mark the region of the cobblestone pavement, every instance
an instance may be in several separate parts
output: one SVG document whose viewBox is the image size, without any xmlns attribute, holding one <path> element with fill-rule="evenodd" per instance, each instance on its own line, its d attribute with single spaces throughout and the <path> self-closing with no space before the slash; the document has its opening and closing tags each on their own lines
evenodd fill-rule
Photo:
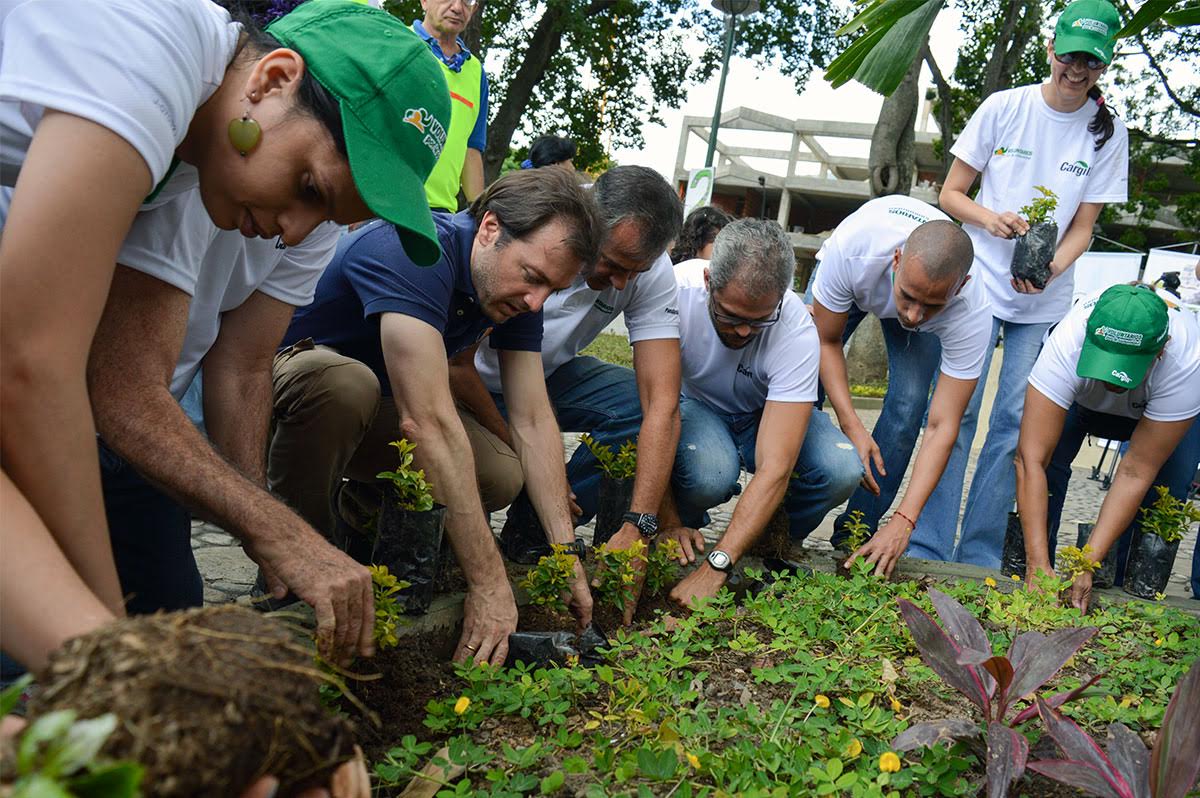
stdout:
<svg viewBox="0 0 1200 798">
<path fill-rule="evenodd" d="M 193 525 L 193 549 L 205 583 L 205 603 L 223 603 L 248 595 L 255 579 L 257 569 L 233 538 L 213 525 L 197 521 Z M 1094 522 L 1104 495 L 1099 482 L 1088 479 L 1091 469 L 1077 466 L 1073 470 L 1064 507 L 1062 530 L 1074 530 L 1077 524 Z M 1193 526 L 1181 543 L 1167 593 L 1174 596 L 1190 597 L 1188 582 L 1192 554 L 1197 543 L 1197 530 Z M 707 539 L 714 542 L 727 528 L 737 497 L 711 511 L 712 524 L 704 531 Z M 832 521 L 844 508 L 840 507 L 828 514 L 824 522 L 805 542 L 807 548 L 830 549 L 829 538 L 832 531 Z M 878 411 L 860 410 L 860 415 L 866 425 L 873 426 L 878 417 Z M 492 515 L 492 527 L 498 534 L 503 525 L 505 516 L 502 511 Z M 971 454 L 967 475 L 968 486 L 973 475 L 978 451 Z M 577 444 L 577 436 L 570 434 L 563 436 L 569 454 Z M 580 529 L 581 536 L 590 539 L 593 524 Z M 1064 534 L 1059 538 L 1063 546 L 1074 542 L 1072 535 Z M 897 498 L 903 495 L 911 472 L 911 467 Z M 743 474 L 743 485 L 749 479 Z"/>
</svg>

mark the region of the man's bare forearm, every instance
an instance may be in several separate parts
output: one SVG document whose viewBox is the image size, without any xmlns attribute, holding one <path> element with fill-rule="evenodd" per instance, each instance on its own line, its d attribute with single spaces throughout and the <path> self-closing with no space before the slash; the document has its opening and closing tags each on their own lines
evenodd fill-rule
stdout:
<svg viewBox="0 0 1200 798">
<path fill-rule="evenodd" d="M 729 527 L 714 547 L 727 553 L 736 561 L 749 549 L 761 534 L 784 498 L 791 475 L 791 470 L 778 470 L 762 469 L 755 473 L 735 506 Z"/>
<path fill-rule="evenodd" d="M 470 412 L 483 427 L 511 447 L 513 443 L 508 425 L 474 365 L 474 348 L 449 359 L 450 389 L 455 401 Z"/>
<path fill-rule="evenodd" d="M 263 368 L 244 373 L 207 370 L 203 372 L 204 387 L 203 394 L 205 426 L 213 446 L 248 479 L 259 486 L 266 486 L 266 452 L 273 394 L 270 364 L 266 363 Z"/>
<path fill-rule="evenodd" d="M 517 425 L 512 428 L 514 447 L 520 459 L 530 499 L 551 543 L 571 543 L 574 539 L 574 526 L 567 500 L 570 492 L 565 470 L 561 432 L 548 408 L 525 426 Z"/>
<path fill-rule="evenodd" d="M 664 401 L 656 404 L 652 402 L 643 419 L 638 435 L 638 453 L 634 486 L 630 507 L 631 511 L 641 513 L 654 513 L 661 506 L 669 484 L 680 434 L 680 418 L 677 401 Z"/>
<path fill-rule="evenodd" d="M 854 409 L 849 386 L 848 371 L 841 342 L 822 342 L 821 344 L 820 365 L 819 369 L 821 380 L 826 396 L 836 415 L 840 426 L 843 430 L 864 427 Z"/>
<path fill-rule="evenodd" d="M 1025 455 L 1019 449 L 1016 460 L 1017 507 L 1021 522 L 1027 564 L 1032 569 L 1053 569 L 1048 546 L 1047 516 L 1048 512 L 1048 484 L 1046 474 L 1046 464 L 1039 459 Z"/>
</svg>

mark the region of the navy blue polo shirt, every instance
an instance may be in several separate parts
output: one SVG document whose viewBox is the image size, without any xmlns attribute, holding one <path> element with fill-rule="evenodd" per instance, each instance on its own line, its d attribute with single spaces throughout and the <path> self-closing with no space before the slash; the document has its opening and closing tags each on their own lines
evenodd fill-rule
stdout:
<svg viewBox="0 0 1200 798">
<path fill-rule="evenodd" d="M 497 349 L 540 352 L 543 328 L 542 311 L 520 315 L 498 325 L 482 313 L 470 275 L 470 256 L 477 226 L 469 211 L 456 214 L 433 213 L 443 257 L 432 267 L 418 266 L 408 258 L 392 224 L 378 221 L 340 240 L 333 259 L 318 282 L 313 303 L 297 310 L 284 338 L 284 347 L 306 338 L 367 364 L 378 376 L 385 395 L 391 392 L 381 347 L 380 316 L 384 313 L 400 313 L 428 323 L 442 334 L 447 358 L 491 334 L 491 345 Z"/>
</svg>

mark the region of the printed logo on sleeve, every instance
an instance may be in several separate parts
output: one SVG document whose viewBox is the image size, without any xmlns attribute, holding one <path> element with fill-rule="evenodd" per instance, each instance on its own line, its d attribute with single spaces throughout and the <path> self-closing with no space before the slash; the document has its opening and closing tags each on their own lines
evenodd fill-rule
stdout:
<svg viewBox="0 0 1200 798">
<path fill-rule="evenodd" d="M 1104 325 L 1096 328 L 1094 332 L 1095 335 L 1111 343 L 1115 343 L 1134 347 L 1141 346 L 1143 339 L 1143 333 L 1132 332 L 1121 330 Z"/>
<path fill-rule="evenodd" d="M 1028 160 L 1032 158 L 1033 154 L 1033 150 L 1017 147 L 1010 147 L 1003 146 L 998 148 L 994 151 L 994 155 L 999 156 L 1010 156 Z"/>
<path fill-rule="evenodd" d="M 1077 160 L 1073 162 L 1067 162 L 1065 161 L 1060 164 L 1060 171 L 1066 172 L 1080 177 L 1088 175 L 1091 167 L 1086 161 L 1081 160 Z"/>
</svg>

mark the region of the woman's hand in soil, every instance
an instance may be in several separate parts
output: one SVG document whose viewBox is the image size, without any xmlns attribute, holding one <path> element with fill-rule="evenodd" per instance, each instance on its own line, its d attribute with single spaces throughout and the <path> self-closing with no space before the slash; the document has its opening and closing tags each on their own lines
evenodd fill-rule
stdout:
<svg viewBox="0 0 1200 798">
<path fill-rule="evenodd" d="M 846 560 L 843 567 L 849 569 L 855 560 L 862 557 L 875 566 L 874 575 L 885 577 L 890 576 L 896 564 L 905 551 L 913 530 L 903 518 L 898 515 L 893 515 L 886 525 L 877 531 L 869 541 L 862 546 Z"/>
<path fill-rule="evenodd" d="M 1086 614 L 1090 604 L 1093 582 L 1093 574 L 1090 572 L 1085 572 L 1077 575 L 1070 589 L 1070 599 L 1071 605 L 1080 610 L 1081 614 Z"/>
<path fill-rule="evenodd" d="M 577 620 L 577 631 L 580 632 L 591 623 L 592 619 L 594 602 L 586 572 L 577 557 L 574 566 L 574 575 L 571 585 L 568 600 L 568 606 L 571 613 Z"/>
<path fill-rule="evenodd" d="M 1029 223 L 1017 214 L 1009 210 L 1002 213 L 994 214 L 988 218 L 985 228 L 991 235 L 1005 239 L 1010 239 L 1018 235 L 1024 235 L 1029 229 Z"/>
<path fill-rule="evenodd" d="M 884 466 L 881 451 L 871 434 L 862 425 L 857 425 L 857 429 L 849 429 L 846 433 L 854 447 L 863 465 L 864 473 L 860 484 L 874 495 L 880 495 L 880 489 L 873 474 L 872 467 L 882 476 L 886 476 L 886 470 Z"/>
<path fill-rule="evenodd" d="M 508 636 L 516 630 L 518 616 L 516 604 L 511 587 L 506 579 L 497 583 L 469 587 L 464 602 L 464 615 L 463 632 L 453 658 L 456 663 L 472 659 L 478 663 L 489 663 L 498 666 L 503 664 L 508 654 Z"/>
<path fill-rule="evenodd" d="M 682 567 L 695 562 L 698 555 L 702 555 L 705 550 L 705 541 L 702 533 L 698 530 L 682 526 L 662 530 L 658 537 L 659 541 L 673 540 L 677 543 L 680 553 L 678 562 Z"/>
</svg>

